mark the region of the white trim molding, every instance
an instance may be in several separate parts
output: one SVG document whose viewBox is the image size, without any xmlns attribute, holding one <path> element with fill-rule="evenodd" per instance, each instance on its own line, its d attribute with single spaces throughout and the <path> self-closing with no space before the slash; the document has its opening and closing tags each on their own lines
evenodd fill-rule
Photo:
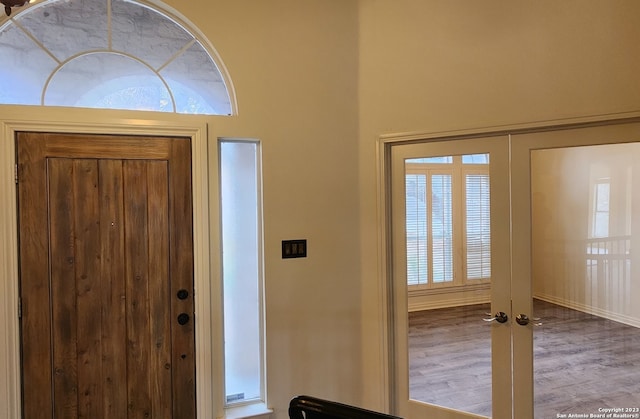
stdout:
<svg viewBox="0 0 640 419">
<path fill-rule="evenodd" d="M 141 112 L 7 106 L 0 106 L 0 195 L 2 202 L 0 209 L 0 270 L 0 365 L 4 374 L 0 374 L 0 418 L 21 418 L 20 349 L 18 306 L 18 251 L 15 167 L 15 134 L 20 131 L 43 132 L 67 132 L 97 134 L 167 136 L 187 137 L 191 139 L 192 151 L 193 218 L 196 349 L 196 393 L 198 417 L 208 418 L 216 416 L 214 402 L 214 381 L 212 353 L 215 353 L 212 334 L 211 283 L 220 278 L 213 278 L 210 266 L 210 249 L 216 245 L 209 242 L 209 178 L 207 144 L 207 117 Z"/>
<path fill-rule="evenodd" d="M 0 195 L 2 202 L 0 206 L 0 241 L 2 245 L 0 250 L 0 364 L 4 374 L 0 374 L 0 418 L 20 418 L 20 358 L 18 304 L 18 272 L 17 237 L 17 216 L 15 170 L 15 154 L 13 136 L 13 130 L 6 124 L 0 121 Z"/>
<path fill-rule="evenodd" d="M 396 328 L 396 314 L 397 308 L 394 303 L 391 216 L 391 155 L 393 147 L 417 143 L 450 141 L 461 139 L 486 138 L 494 136 L 565 130 L 574 128 L 631 123 L 640 121 L 640 109 L 627 112 L 543 121 L 535 121 L 496 126 L 476 127 L 440 132 L 431 132 L 427 131 L 386 133 L 379 135 L 376 146 L 378 269 L 378 314 L 380 325 L 378 332 L 379 351 L 382 368 L 381 378 L 382 382 L 380 398 L 386 410 L 398 415 L 398 405 L 406 401 L 397 400 L 397 387 L 406 383 L 398 383 L 396 377 L 396 358 L 398 351 L 395 340 Z M 484 294 L 486 290 L 479 288 L 471 291 L 478 294 L 459 299 L 447 294 L 431 294 L 432 300 L 415 302 L 408 310 L 438 308 L 447 305 L 463 305 L 487 301 Z M 597 314 L 614 318 L 618 321 L 633 325 L 638 325 L 633 320 L 622 316 L 613 317 L 610 313 L 598 312 Z M 572 305 L 565 301 L 553 301 L 567 306 L 583 310 L 586 308 Z M 538 296 L 548 300 L 549 296 Z"/>
</svg>

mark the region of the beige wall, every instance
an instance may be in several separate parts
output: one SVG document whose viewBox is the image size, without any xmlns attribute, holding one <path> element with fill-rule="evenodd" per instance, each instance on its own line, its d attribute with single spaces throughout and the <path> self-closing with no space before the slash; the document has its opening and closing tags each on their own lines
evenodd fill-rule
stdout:
<svg viewBox="0 0 640 419">
<path fill-rule="evenodd" d="M 267 334 L 266 339 L 268 398 L 278 418 L 287 417 L 286 409 L 291 398 L 301 393 L 354 403 L 360 402 L 362 367 L 358 361 L 362 349 L 360 335 L 360 283 L 358 211 L 357 146 L 357 18 L 358 6 L 356 1 L 301 1 L 289 0 L 267 1 L 172 1 L 168 2 L 203 31 L 221 56 L 232 78 L 237 94 L 239 117 L 227 122 L 229 126 L 216 128 L 217 134 L 254 136 L 263 140 L 265 269 Z M 308 239 L 308 258 L 281 260 L 281 239 Z"/>
<path fill-rule="evenodd" d="M 378 382 L 384 373 L 379 351 L 381 304 L 377 280 L 378 266 L 376 207 L 376 140 L 381 134 L 405 132 L 435 132 L 489 127 L 640 110 L 640 42 L 640 3 L 634 0 L 595 1 L 589 0 L 554 1 L 545 0 L 533 2 L 497 0 L 477 1 L 393 0 L 361 0 L 360 5 L 360 130 L 359 153 L 360 197 L 360 224 L 362 249 L 364 366 L 365 382 Z M 371 384 L 364 395 L 366 404 L 375 408 L 383 405 L 378 386 Z"/>
</svg>

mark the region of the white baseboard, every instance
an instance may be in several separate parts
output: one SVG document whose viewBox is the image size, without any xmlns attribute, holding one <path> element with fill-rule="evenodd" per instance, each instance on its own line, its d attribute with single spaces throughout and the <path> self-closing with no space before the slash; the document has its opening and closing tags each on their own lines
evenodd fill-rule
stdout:
<svg viewBox="0 0 640 419">
<path fill-rule="evenodd" d="M 640 319 L 615 312 L 594 307 L 581 303 L 579 303 L 544 294 L 538 294 L 533 297 L 541 300 L 579 311 L 608 319 L 632 326 L 640 328 Z"/>
<path fill-rule="evenodd" d="M 477 296 L 469 296 L 461 298 L 459 297 L 448 297 L 438 296 L 441 298 L 436 298 L 429 300 L 425 300 L 413 301 L 410 297 L 408 307 L 409 312 L 442 308 L 454 307 L 477 304 L 489 303 L 491 299 L 483 295 Z"/>
</svg>

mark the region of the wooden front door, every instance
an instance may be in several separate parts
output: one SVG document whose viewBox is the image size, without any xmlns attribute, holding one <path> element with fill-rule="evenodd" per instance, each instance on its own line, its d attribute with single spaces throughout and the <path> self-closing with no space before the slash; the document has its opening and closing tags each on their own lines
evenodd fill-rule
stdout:
<svg viewBox="0 0 640 419">
<path fill-rule="evenodd" d="M 191 167 L 190 140 L 184 138 L 88 135 L 21 132 L 17 134 L 22 366 L 23 418 L 195 418 L 195 384 Z"/>
</svg>

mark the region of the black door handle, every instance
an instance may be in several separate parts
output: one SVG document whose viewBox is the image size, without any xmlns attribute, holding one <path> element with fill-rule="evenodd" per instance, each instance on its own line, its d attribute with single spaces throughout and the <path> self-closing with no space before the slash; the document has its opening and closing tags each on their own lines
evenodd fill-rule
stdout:
<svg viewBox="0 0 640 419">
<path fill-rule="evenodd" d="M 178 315 L 177 320 L 180 325 L 185 325 L 189 322 L 190 318 L 190 316 L 186 313 L 182 313 Z"/>
<path fill-rule="evenodd" d="M 506 323 L 508 320 L 508 316 L 506 313 L 502 312 L 497 312 L 494 317 L 488 318 L 484 318 L 483 320 L 487 322 L 496 321 L 499 323 Z"/>
</svg>

